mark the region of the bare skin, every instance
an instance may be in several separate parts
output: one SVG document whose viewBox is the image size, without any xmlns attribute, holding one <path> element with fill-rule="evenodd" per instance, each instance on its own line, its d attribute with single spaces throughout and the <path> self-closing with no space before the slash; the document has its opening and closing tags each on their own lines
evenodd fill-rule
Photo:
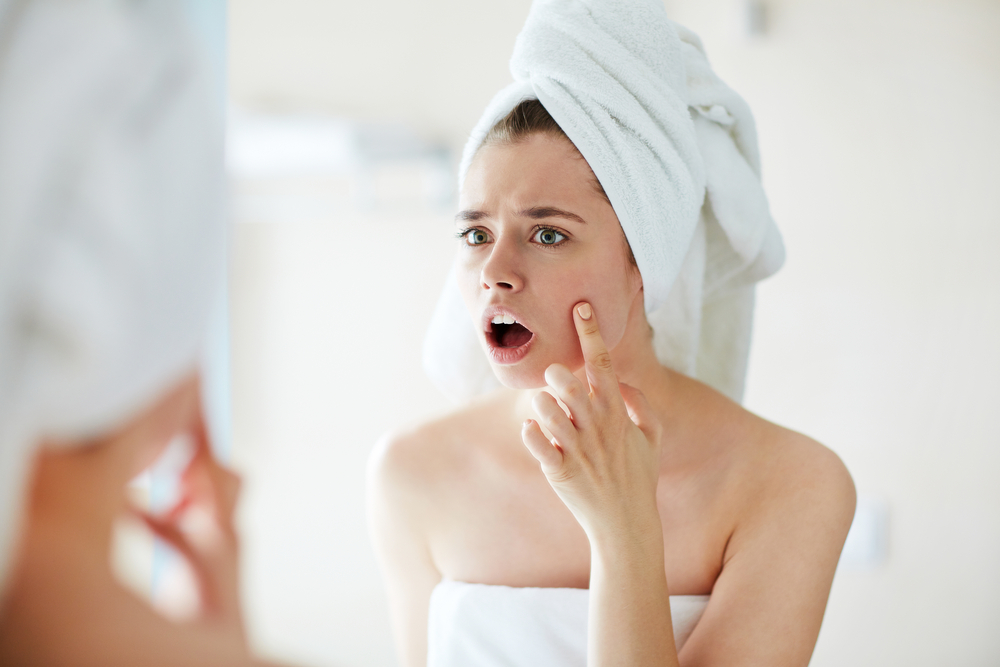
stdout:
<svg viewBox="0 0 1000 667">
<path fill-rule="evenodd" d="M 515 364 L 493 364 L 499 379 L 509 387 L 442 419 L 385 438 L 373 455 L 370 472 L 370 523 L 386 581 L 400 660 L 408 667 L 426 665 L 428 601 L 433 587 L 444 577 L 460 581 L 518 586 L 591 588 L 589 665 L 807 666 L 817 637 L 837 562 L 853 516 L 855 497 L 851 478 L 837 456 L 817 442 L 759 418 L 703 384 L 658 364 L 643 309 L 641 278 L 625 258 L 617 216 L 594 186 L 591 170 L 565 139 L 537 134 L 515 145 L 484 147 L 474 161 L 461 196 L 460 222 L 482 232 L 467 234 L 460 262 L 463 295 L 478 329 L 484 310 L 501 303 L 536 335 L 528 354 Z M 712 595 L 704 614 L 679 656 L 673 642 L 668 596 Z M 582 318 L 578 306 L 590 306 L 590 318 Z"/>
<path fill-rule="evenodd" d="M 215 462 L 208 447 L 201 411 L 198 375 L 191 374 L 122 428 L 100 439 L 70 447 L 48 442 L 35 458 L 33 483 L 18 557 L 0 613 L 0 663 L 6 665 L 181 666 L 260 666 L 249 654 L 243 628 L 238 589 L 238 548 L 232 518 L 240 480 Z M 113 523 L 126 513 L 141 517 L 153 531 L 176 547 L 187 559 L 198 579 L 201 607 L 199 619 L 182 625 L 168 621 L 116 582 L 110 566 Z M 184 477 L 185 499 L 175 512 L 163 517 L 146 516 L 130 506 L 125 484 L 154 459 L 174 434 L 189 433 L 198 444 L 197 453 Z M 210 519 L 193 532 L 185 518 L 196 512 Z"/>
</svg>

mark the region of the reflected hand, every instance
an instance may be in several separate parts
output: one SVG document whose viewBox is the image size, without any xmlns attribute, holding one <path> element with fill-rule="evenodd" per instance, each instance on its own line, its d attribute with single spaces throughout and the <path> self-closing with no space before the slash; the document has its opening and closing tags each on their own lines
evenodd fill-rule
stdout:
<svg viewBox="0 0 1000 667">
<path fill-rule="evenodd" d="M 550 484 L 581 524 L 591 541 L 624 534 L 629 538 L 640 537 L 653 520 L 659 526 L 656 496 L 659 469 L 661 425 L 640 390 L 618 382 L 609 353 L 600 334 L 595 313 L 588 303 L 580 303 L 573 308 L 573 316 L 583 352 L 589 388 L 564 366 L 555 363 L 546 370 L 545 379 L 552 393 L 541 392 L 532 401 L 541 423 L 552 435 L 551 440 L 545 436 L 537 422 L 528 419 L 521 430 L 524 444 L 539 462 Z M 568 416 L 555 397 L 565 405 Z"/>
<path fill-rule="evenodd" d="M 155 534 L 176 549 L 189 565 L 196 579 L 199 594 L 201 618 L 227 633 L 243 648 L 245 641 L 239 593 L 239 563 L 238 540 L 233 520 L 240 484 L 239 478 L 216 461 L 211 451 L 202 415 L 199 409 L 190 428 L 197 444 L 195 453 L 181 479 L 182 493 L 180 501 L 167 515 L 157 516 L 137 511 L 139 516 Z"/>
</svg>

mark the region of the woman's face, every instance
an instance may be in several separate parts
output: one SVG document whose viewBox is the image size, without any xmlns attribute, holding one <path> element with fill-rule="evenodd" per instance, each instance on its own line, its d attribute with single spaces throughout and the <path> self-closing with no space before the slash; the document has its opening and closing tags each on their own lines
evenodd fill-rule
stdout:
<svg viewBox="0 0 1000 667">
<path fill-rule="evenodd" d="M 492 367 L 502 383 L 511 388 L 537 388 L 545 385 L 544 372 L 551 363 L 562 363 L 575 373 L 584 362 L 572 318 L 573 305 L 587 300 L 595 309 L 603 338 L 611 351 L 623 339 L 633 303 L 641 297 L 641 278 L 627 258 L 624 236 L 614 210 L 598 189 L 590 167 L 566 138 L 536 134 L 513 145 L 488 145 L 481 148 L 470 167 L 460 197 L 460 212 L 456 217 L 460 237 L 459 286 Z"/>
</svg>

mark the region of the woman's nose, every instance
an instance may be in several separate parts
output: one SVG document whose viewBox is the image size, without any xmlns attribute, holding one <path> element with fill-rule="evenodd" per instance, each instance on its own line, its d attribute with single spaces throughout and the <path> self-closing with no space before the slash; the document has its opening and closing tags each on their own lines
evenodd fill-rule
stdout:
<svg viewBox="0 0 1000 667">
<path fill-rule="evenodd" d="M 524 281 L 519 270 L 517 249 L 502 240 L 495 244 L 489 257 L 482 269 L 481 276 L 481 285 L 483 289 L 494 289 L 513 292 L 520 291 L 524 285 Z"/>
</svg>

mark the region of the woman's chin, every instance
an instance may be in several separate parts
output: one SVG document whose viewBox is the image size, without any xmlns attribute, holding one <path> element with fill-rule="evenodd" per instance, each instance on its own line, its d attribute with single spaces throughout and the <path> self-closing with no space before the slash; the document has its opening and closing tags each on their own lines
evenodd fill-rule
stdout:
<svg viewBox="0 0 1000 667">
<path fill-rule="evenodd" d="M 532 368 L 519 368 L 507 365 L 491 364 L 494 374 L 503 386 L 514 390 L 535 389 L 543 387 L 547 384 L 544 377 L 544 368 L 540 369 Z"/>
<path fill-rule="evenodd" d="M 572 359 L 563 359 L 557 358 L 538 363 L 527 359 L 521 363 L 510 365 L 491 363 L 493 372 L 502 385 L 508 388 L 517 390 L 536 389 L 548 386 L 545 377 L 545 371 L 551 364 L 560 363 L 574 373 L 584 364 L 582 358 Z"/>
</svg>

